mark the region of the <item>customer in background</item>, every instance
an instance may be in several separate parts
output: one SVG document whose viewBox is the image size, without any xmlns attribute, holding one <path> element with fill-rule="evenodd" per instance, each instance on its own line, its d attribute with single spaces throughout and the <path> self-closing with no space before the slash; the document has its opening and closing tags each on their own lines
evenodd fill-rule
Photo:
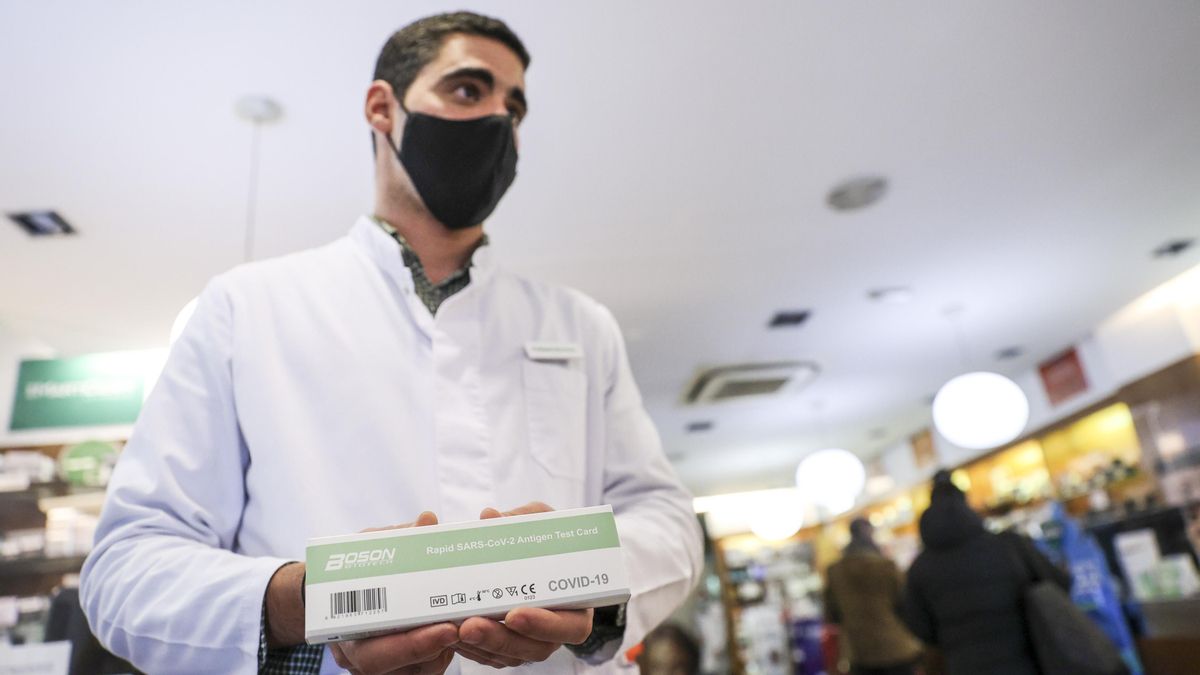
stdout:
<svg viewBox="0 0 1200 675">
<path fill-rule="evenodd" d="M 915 663 L 921 658 L 922 646 L 905 627 L 896 613 L 903 596 L 904 578 L 894 562 L 884 556 L 873 540 L 873 527 L 867 520 L 859 518 L 850 523 L 851 541 L 846 548 L 842 559 L 828 569 L 825 591 L 825 621 L 840 626 L 841 652 L 850 663 L 852 675 L 912 675 Z"/>
<path fill-rule="evenodd" d="M 1021 605 L 1022 592 L 1029 580 L 1016 561 L 1022 559 L 1035 561 L 1045 577 L 1066 589 L 1070 584 L 1069 576 L 1049 563 L 1028 540 L 1011 534 L 996 535 L 986 531 L 981 518 L 968 507 L 964 493 L 951 481 L 949 472 L 941 471 L 935 476 L 930 507 L 920 518 L 920 533 L 925 547 L 909 570 L 902 616 L 910 628 L 923 641 L 942 650 L 948 675 L 1039 675 Z"/>
<path fill-rule="evenodd" d="M 643 650 L 636 660 L 642 675 L 700 675 L 700 648 L 696 641 L 679 625 L 672 623 L 664 623 L 650 632 L 643 641 Z"/>
</svg>

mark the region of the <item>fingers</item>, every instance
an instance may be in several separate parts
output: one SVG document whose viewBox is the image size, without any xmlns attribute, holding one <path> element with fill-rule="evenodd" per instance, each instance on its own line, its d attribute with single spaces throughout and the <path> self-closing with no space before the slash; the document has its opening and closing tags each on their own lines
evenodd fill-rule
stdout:
<svg viewBox="0 0 1200 675">
<path fill-rule="evenodd" d="M 339 643 L 331 643 L 329 646 L 332 654 L 337 665 L 342 668 L 348 670 L 350 669 L 350 663 L 346 658 Z"/>
<path fill-rule="evenodd" d="M 448 648 L 432 660 L 404 667 L 391 672 L 387 675 L 439 675 L 445 672 L 455 655 L 453 648 Z"/>
<path fill-rule="evenodd" d="M 578 644 L 584 642 L 592 633 L 593 609 L 573 610 L 553 610 L 538 608 L 521 607 L 510 611 L 505 618 L 505 625 L 513 631 L 523 636 L 541 641 L 568 644 Z"/>
<path fill-rule="evenodd" d="M 382 527 L 366 528 L 360 532 L 373 532 L 394 529 L 425 526 L 438 524 L 438 518 L 433 512 L 427 511 L 423 511 L 414 522 Z"/>
<path fill-rule="evenodd" d="M 399 668 L 401 672 L 423 672 L 419 670 L 412 671 L 411 667 L 427 668 L 436 663 L 446 649 L 458 641 L 458 630 L 453 624 L 443 623 L 422 627 L 406 632 L 338 643 L 331 645 L 331 650 L 338 665 L 352 672 L 366 674 L 389 673 Z"/>
<path fill-rule="evenodd" d="M 530 661 L 539 662 L 544 660 L 560 647 L 561 643 L 536 639 L 521 634 L 498 622 L 477 617 L 466 620 L 459 629 L 460 647 L 507 665 L 512 665 Z"/>
<path fill-rule="evenodd" d="M 536 513 L 550 512 L 554 510 L 553 508 L 540 501 L 534 501 L 505 512 L 501 515 L 507 516 L 524 515 Z"/>
<path fill-rule="evenodd" d="M 517 659 L 498 656 L 500 655 L 489 654 L 461 642 L 452 649 L 464 658 L 486 666 L 498 669 L 510 667 L 515 667 L 524 663 Z"/>
<path fill-rule="evenodd" d="M 503 512 L 491 507 L 484 508 L 480 515 L 480 519 L 490 519 L 494 518 L 528 514 L 550 512 L 555 510 L 543 502 L 535 501 Z"/>
</svg>

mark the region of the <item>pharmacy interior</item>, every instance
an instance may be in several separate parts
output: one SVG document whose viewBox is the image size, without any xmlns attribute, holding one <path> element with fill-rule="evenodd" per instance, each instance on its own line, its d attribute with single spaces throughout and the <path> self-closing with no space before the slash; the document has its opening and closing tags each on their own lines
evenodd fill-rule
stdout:
<svg viewBox="0 0 1200 675">
<path fill-rule="evenodd" d="M 1183 673 L 1200 658 L 1200 559 L 1200 344 L 1193 341 L 1197 315 L 1189 293 L 1200 276 L 1193 270 L 1110 317 L 1085 340 L 1016 380 L 1031 394 L 1034 418 L 1024 434 L 998 447 L 975 452 L 954 447 L 931 426 L 866 463 L 859 498 L 820 512 L 807 504 L 802 491 L 766 490 L 696 500 L 713 540 L 708 580 L 690 617 L 704 641 L 708 672 L 801 673 L 844 672 L 836 632 L 824 622 L 823 605 L 824 571 L 842 556 L 852 518 L 868 518 L 884 553 L 906 570 L 922 547 L 917 521 L 930 504 L 930 475 L 937 468 L 952 469 L 952 478 L 991 531 L 1016 530 L 1033 538 L 1056 562 L 1073 571 L 1072 599 L 1120 645 L 1133 673 Z M 940 672 L 933 657 L 926 672 Z M 1138 343 L 1153 334 L 1153 343 Z"/>
<path fill-rule="evenodd" d="M 292 282 L 319 283 L 329 267 L 279 277 L 282 289 L 242 324 L 266 346 L 236 367 L 274 379 L 251 389 L 272 416 L 286 376 L 302 382 L 313 366 L 352 361 L 369 374 L 309 379 L 313 399 L 338 403 L 297 413 L 324 431 L 346 426 L 414 435 L 380 403 L 382 425 L 360 422 L 366 384 L 392 395 L 423 378 L 382 377 L 381 361 L 415 368 L 382 330 L 353 330 L 308 304 L 319 296 L 351 317 L 443 317 L 509 370 L 499 385 L 535 395 L 496 395 L 506 423 L 440 426 L 475 469 L 488 457 L 515 487 L 581 496 L 573 506 L 600 508 L 629 484 L 608 480 L 608 425 L 620 416 L 640 438 L 617 449 L 669 476 L 680 556 L 664 563 L 650 545 L 632 554 L 681 579 L 697 573 L 702 530 L 704 570 L 688 600 L 660 625 L 704 675 L 841 675 L 852 663 L 847 637 L 828 616 L 829 569 L 846 556 L 852 523 L 872 524 L 877 547 L 904 573 L 925 550 L 921 525 L 936 480 L 950 481 L 991 531 L 1018 531 L 1076 579 L 1068 599 L 1116 645 L 1131 674 L 1196 675 L 1200 661 L 1200 85 L 1200 15 L 1190 3 L 1077 1 L 940 4 L 932 13 L 888 3 L 712 2 L 467 3 L 508 23 L 535 55 L 518 91 L 487 117 L 430 123 L 428 129 L 491 128 L 504 144 L 504 196 L 473 241 L 435 228 L 433 240 L 472 245 L 441 291 L 412 275 L 425 264 L 374 199 L 407 195 L 400 204 L 421 206 L 404 164 L 404 130 L 394 125 L 391 151 L 363 105 L 381 48 L 397 28 L 454 4 L 363 1 L 367 8 L 310 0 L 283 19 L 269 3 L 194 3 L 184 10 L 146 3 L 0 3 L 0 57 L 7 78 L 0 161 L 0 659 L 57 658 L 55 673 L 125 673 L 134 670 L 93 638 L 77 594 L 114 473 L 150 393 L 204 291 L 323 252 L 341 251 L 368 269 L 301 294 Z M 477 289 L 475 281 L 517 278 L 514 303 L 552 298 L 538 311 L 480 303 L 480 316 L 515 330 L 509 352 L 452 312 Z M 441 475 L 471 519 L 497 475 L 465 470 Z M 454 406 L 413 394 L 414 409 L 485 416 L 474 396 L 489 386 L 443 387 Z M 335 463 L 340 442 L 263 440 L 284 466 L 323 470 L 294 460 L 296 447 Z M 488 72 L 481 82 L 446 79 L 438 95 L 465 98 L 502 80 Z M 454 385 L 486 375 L 465 351 L 429 347 L 428 356 L 463 358 Z M 356 497 L 400 512 L 420 489 L 393 490 L 394 501 L 360 489 Z M 385 524 L 364 512 L 323 534 L 344 535 Z M 359 312 L 351 302 L 374 296 L 339 288 L 350 276 L 372 285 L 378 301 Z M 652 639 L 621 657 L 654 675 Z M 562 297 L 587 308 L 558 321 L 545 309 Z M 329 511 L 352 500 L 314 492 L 305 505 Z M 285 306 L 312 322 L 266 329 Z M 392 450 L 361 442 L 368 468 Z M 925 652 L 924 675 L 941 673 L 936 649 Z M 631 402 L 615 415 L 602 386 Z M 406 320 L 386 320 L 386 328 L 409 336 Z M 603 361 L 608 377 L 578 376 Z M 306 336 L 345 341 L 307 348 Z M 382 482 L 401 472 L 359 471 Z M 580 346 L 603 335 L 603 349 Z"/>
<path fill-rule="evenodd" d="M 1072 349 L 1013 379 L 1029 392 L 1032 411 L 1028 429 L 1013 441 L 979 452 L 953 446 L 931 424 L 865 464 L 861 489 L 849 498 L 837 480 L 841 467 L 823 467 L 821 485 L 699 497 L 695 507 L 709 534 L 708 575 L 676 618 L 699 638 L 706 673 L 837 673 L 839 641 L 822 619 L 824 571 L 841 556 L 852 517 L 868 518 L 885 553 L 904 569 L 921 550 L 918 519 L 929 504 L 929 474 L 946 467 L 993 531 L 1016 527 L 1040 542 L 1076 573 L 1073 597 L 1121 642 L 1141 673 L 1172 672 L 1200 649 L 1200 580 L 1196 573 L 1200 526 L 1200 345 L 1191 339 L 1199 315 L 1189 296 L 1200 284 L 1200 268 L 1185 274 L 1117 312 Z M 91 542 L 105 484 L 163 354 L 134 352 L 62 359 L 30 358 L 8 369 L 16 383 L 0 473 L 0 599 L 0 628 L 17 643 L 69 638 L 61 604 L 69 598 Z M 104 407 L 87 406 L 88 387 L 108 387 Z M 1148 324 L 1155 327 L 1153 344 L 1138 344 Z M 829 495 L 828 505 L 815 505 L 806 495 Z"/>
</svg>

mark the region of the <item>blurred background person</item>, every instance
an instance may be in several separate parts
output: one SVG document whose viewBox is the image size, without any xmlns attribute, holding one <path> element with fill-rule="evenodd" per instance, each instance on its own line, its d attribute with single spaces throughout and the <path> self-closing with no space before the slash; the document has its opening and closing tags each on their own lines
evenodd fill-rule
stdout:
<svg viewBox="0 0 1200 675">
<path fill-rule="evenodd" d="M 905 627 L 896 612 L 903 598 L 904 576 L 894 562 L 884 556 L 874 540 L 874 528 L 867 519 L 857 518 L 850 523 L 851 540 L 841 559 L 828 569 L 825 591 L 825 606 L 826 622 L 838 625 L 843 657 L 849 661 L 852 675 L 911 675 L 922 652 L 922 645 Z"/>
<path fill-rule="evenodd" d="M 647 635 L 643 642 L 643 649 L 637 659 L 642 675 L 699 675 L 700 652 L 699 645 L 684 629 L 674 623 L 665 623 L 656 628 Z"/>
<path fill-rule="evenodd" d="M 930 506 L 920 518 L 919 529 L 924 548 L 909 569 L 902 614 L 908 626 L 919 639 L 942 650 L 948 675 L 1039 675 L 1021 605 L 1022 593 L 1029 580 L 1015 562 L 1015 545 L 1026 549 L 1022 554 L 1036 561 L 1039 569 L 1045 570 L 1046 577 L 1067 591 L 1071 577 L 1052 565 L 1031 544 L 1012 535 L 997 535 L 987 532 L 981 518 L 967 504 L 965 495 L 951 480 L 949 471 L 939 471 L 934 477 Z M 1013 536 L 1014 541 L 1005 541 L 1005 536 Z"/>
</svg>

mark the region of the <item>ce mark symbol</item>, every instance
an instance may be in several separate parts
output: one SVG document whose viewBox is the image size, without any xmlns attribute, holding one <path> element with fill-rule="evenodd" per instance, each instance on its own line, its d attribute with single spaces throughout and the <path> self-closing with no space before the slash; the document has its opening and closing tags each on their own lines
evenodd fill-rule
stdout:
<svg viewBox="0 0 1200 675">
<path fill-rule="evenodd" d="M 521 586 L 520 591 L 522 595 L 536 595 L 535 584 L 531 583 L 532 584 L 526 584 Z"/>
</svg>

